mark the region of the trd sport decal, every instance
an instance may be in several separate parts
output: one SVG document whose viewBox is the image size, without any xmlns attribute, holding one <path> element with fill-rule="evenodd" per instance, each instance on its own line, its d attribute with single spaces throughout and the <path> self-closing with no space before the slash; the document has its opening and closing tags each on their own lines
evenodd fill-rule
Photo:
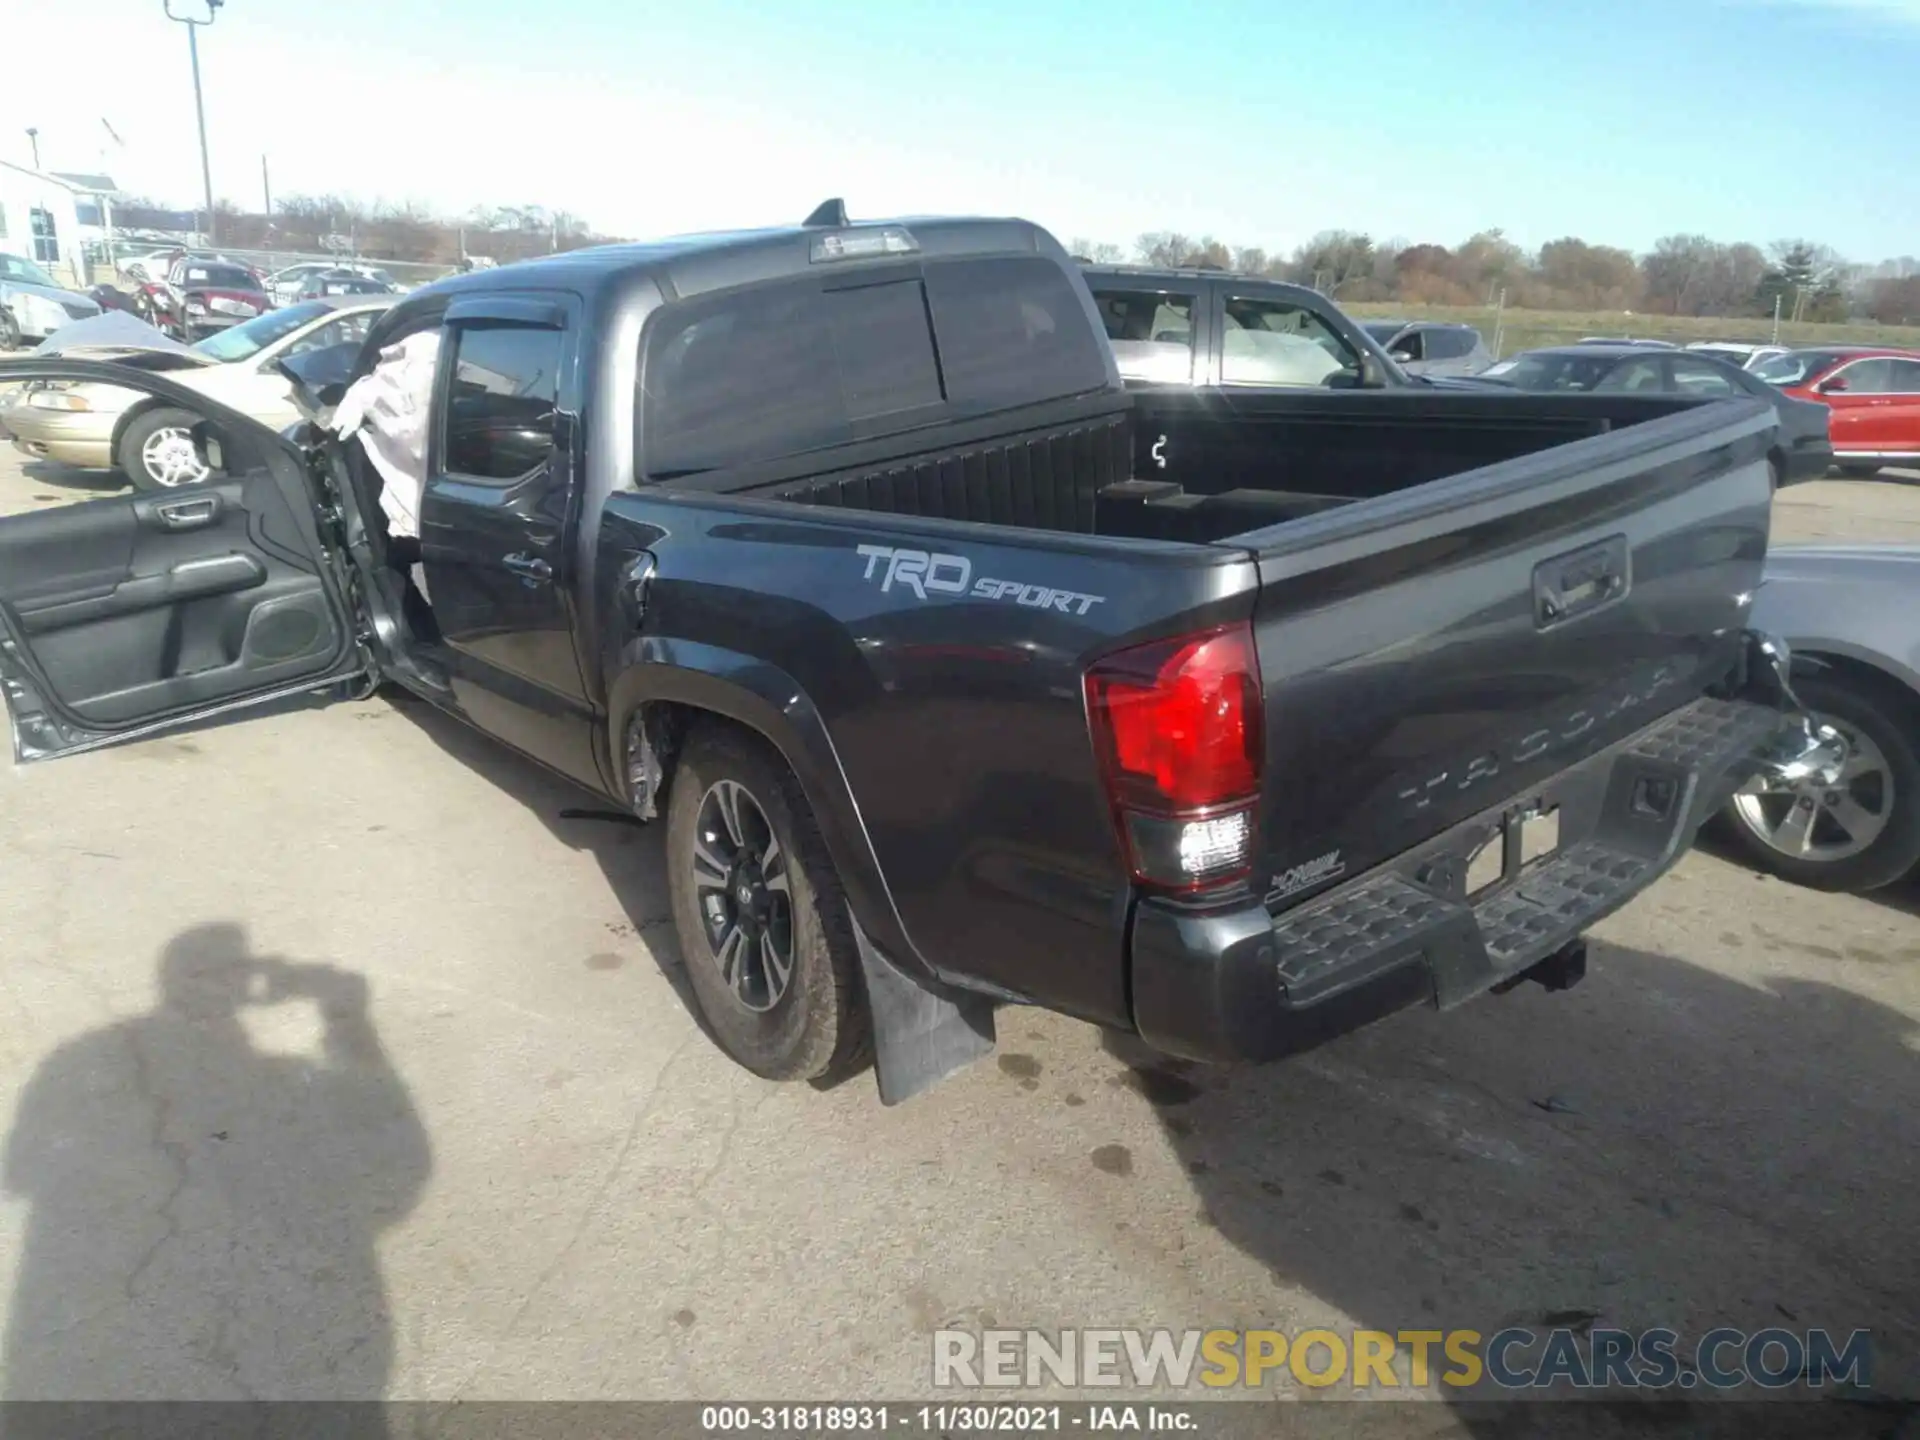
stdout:
<svg viewBox="0 0 1920 1440">
<path fill-rule="evenodd" d="M 897 585 L 924 601 L 931 596 L 968 595 L 978 599 L 1011 601 L 1025 607 L 1055 610 L 1065 614 L 1084 615 L 1106 597 L 1041 585 L 986 577 L 973 578 L 971 561 L 960 555 L 864 544 L 857 547 L 857 554 L 867 559 L 863 579 L 877 583 L 884 594 Z"/>
</svg>

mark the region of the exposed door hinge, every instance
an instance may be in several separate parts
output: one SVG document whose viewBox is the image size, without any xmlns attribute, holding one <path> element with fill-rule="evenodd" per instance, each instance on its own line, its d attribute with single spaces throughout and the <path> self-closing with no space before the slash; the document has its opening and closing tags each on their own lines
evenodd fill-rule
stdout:
<svg viewBox="0 0 1920 1440">
<path fill-rule="evenodd" d="M 655 558 L 649 553 L 645 552 L 628 564 L 622 578 L 622 598 L 634 626 L 638 626 L 644 618 L 650 599 L 650 590 L 656 567 Z"/>
</svg>

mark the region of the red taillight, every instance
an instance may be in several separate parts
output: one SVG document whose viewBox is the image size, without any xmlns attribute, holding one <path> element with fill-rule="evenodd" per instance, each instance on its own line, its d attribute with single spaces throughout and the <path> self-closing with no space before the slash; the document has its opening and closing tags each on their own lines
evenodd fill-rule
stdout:
<svg viewBox="0 0 1920 1440">
<path fill-rule="evenodd" d="M 1092 733 L 1135 878 L 1160 887 L 1189 891 L 1240 877 L 1249 868 L 1254 844 L 1252 808 L 1259 791 L 1263 725 L 1259 669 L 1250 626 L 1241 626 L 1154 642 L 1102 658 L 1089 669 L 1084 684 Z"/>
</svg>

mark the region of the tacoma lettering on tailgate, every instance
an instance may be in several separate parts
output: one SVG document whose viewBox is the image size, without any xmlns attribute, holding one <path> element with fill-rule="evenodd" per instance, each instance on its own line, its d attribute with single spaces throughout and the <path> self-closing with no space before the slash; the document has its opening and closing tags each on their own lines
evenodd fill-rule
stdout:
<svg viewBox="0 0 1920 1440">
<path fill-rule="evenodd" d="M 1639 673 L 1624 677 L 1612 694 L 1588 697 L 1578 708 L 1498 749 L 1491 749 L 1455 763 L 1419 784 L 1400 789 L 1395 796 L 1413 814 L 1424 810 L 1442 795 L 1464 792 L 1495 778 L 1505 769 L 1520 766 L 1578 741 L 1593 729 L 1652 701 L 1655 697 L 1694 674 L 1699 665 L 1698 657 L 1665 661 Z"/>
</svg>

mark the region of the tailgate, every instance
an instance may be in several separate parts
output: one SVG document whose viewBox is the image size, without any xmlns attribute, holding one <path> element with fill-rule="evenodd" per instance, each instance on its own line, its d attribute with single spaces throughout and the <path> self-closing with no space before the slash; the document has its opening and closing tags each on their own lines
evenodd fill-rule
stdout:
<svg viewBox="0 0 1920 1440">
<path fill-rule="evenodd" d="M 1255 633 L 1265 692 L 1264 834 L 1271 909 L 1284 909 L 1341 878 L 1358 875 L 1491 806 L 1525 800 L 1544 781 L 1704 693 L 1737 664 L 1746 614 L 1766 554 L 1771 488 L 1766 459 L 1773 413 L 1757 400 L 1709 405 L 1234 539 L 1256 551 L 1261 578 Z"/>
</svg>

